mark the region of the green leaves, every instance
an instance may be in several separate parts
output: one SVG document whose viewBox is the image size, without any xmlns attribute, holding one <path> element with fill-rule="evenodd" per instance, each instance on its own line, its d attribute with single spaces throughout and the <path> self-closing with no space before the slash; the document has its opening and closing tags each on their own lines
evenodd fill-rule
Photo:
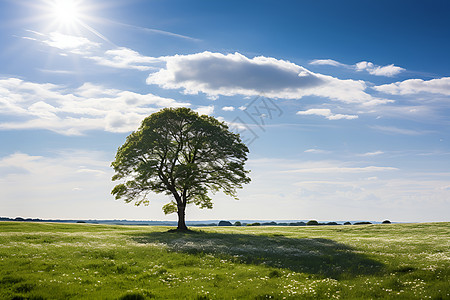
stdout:
<svg viewBox="0 0 450 300">
<path fill-rule="evenodd" d="M 166 215 L 169 214 L 177 212 L 177 204 L 175 202 L 171 201 L 171 202 L 163 206 L 162 209 L 163 211 Z"/>
<path fill-rule="evenodd" d="M 114 187 L 111 193 L 114 195 L 116 199 L 119 199 L 125 195 L 127 191 L 125 184 L 119 184 Z"/>
<path fill-rule="evenodd" d="M 242 142 L 239 135 L 228 131 L 227 125 L 210 116 L 200 115 L 188 108 L 166 108 L 144 119 L 139 129 L 128 136 L 126 142 L 118 149 L 115 161 L 110 165 L 116 170 L 112 180 L 129 180 L 125 183 L 118 184 L 112 191 L 116 199 L 123 199 L 127 202 L 134 201 L 136 205 L 148 202 L 147 195 L 150 191 L 157 193 L 165 193 L 173 196 L 173 200 L 162 208 L 165 213 L 171 213 L 176 212 L 178 206 L 185 207 L 187 203 L 193 203 L 202 208 L 212 208 L 212 200 L 208 195 L 208 191 L 216 192 L 220 190 L 229 195 L 236 198 L 236 189 L 249 182 L 248 171 L 243 167 L 247 158 L 248 148 Z"/>
</svg>

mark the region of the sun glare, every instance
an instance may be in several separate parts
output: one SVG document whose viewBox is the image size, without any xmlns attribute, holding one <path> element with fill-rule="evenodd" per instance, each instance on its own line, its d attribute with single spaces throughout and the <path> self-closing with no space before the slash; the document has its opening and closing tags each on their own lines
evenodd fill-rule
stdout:
<svg viewBox="0 0 450 300">
<path fill-rule="evenodd" d="M 80 18 L 79 1 L 73 0 L 55 0 L 52 4 L 52 12 L 57 22 L 63 24 L 68 25 L 72 25 L 77 22 L 78 22 Z"/>
<path fill-rule="evenodd" d="M 72 34 L 76 33 L 77 36 L 83 36 L 83 30 L 87 30 L 95 35 L 108 42 L 110 42 L 107 38 L 89 25 L 87 21 L 94 21 L 98 23 L 99 20 L 91 15 L 92 11 L 98 9 L 100 6 L 93 4 L 94 1 L 78 0 L 41 0 L 41 4 L 37 7 L 46 12 L 41 17 L 48 23 L 48 31 L 64 32 L 64 34 Z"/>
</svg>

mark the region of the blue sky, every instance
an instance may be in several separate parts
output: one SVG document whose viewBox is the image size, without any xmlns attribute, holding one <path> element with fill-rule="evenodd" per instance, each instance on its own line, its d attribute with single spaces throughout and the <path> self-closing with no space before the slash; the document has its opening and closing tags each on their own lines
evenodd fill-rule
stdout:
<svg viewBox="0 0 450 300">
<path fill-rule="evenodd" d="M 79 0 L 3 1 L 0 5 L 0 215 L 13 217 L 176 220 L 176 215 L 165 216 L 160 208 L 169 200 L 162 195 L 152 195 L 149 207 L 137 207 L 114 200 L 110 194 L 112 170 L 109 166 L 118 148 L 144 117 L 164 107 L 186 106 L 224 121 L 250 143 L 249 167 L 253 182 L 239 192 L 240 201 L 236 201 L 220 193 L 214 195 L 214 210 L 204 210 L 188 207 L 187 220 L 228 219 L 293 219 L 342 220 L 447 221 L 450 208 L 450 58 L 449 1 L 96 1 Z"/>
</svg>

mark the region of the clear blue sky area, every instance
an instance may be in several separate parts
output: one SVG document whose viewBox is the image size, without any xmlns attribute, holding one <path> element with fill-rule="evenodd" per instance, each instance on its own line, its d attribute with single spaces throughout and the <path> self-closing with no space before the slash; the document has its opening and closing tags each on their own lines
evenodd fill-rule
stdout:
<svg viewBox="0 0 450 300">
<path fill-rule="evenodd" d="M 170 199 L 162 195 L 150 195 L 150 206 L 138 207 L 114 200 L 110 193 L 113 186 L 111 163 L 117 149 L 145 117 L 165 107 L 185 106 L 223 120 L 249 144 L 250 153 L 247 165 L 253 182 L 239 191 L 239 202 L 219 193 L 214 196 L 214 210 L 201 210 L 193 206 L 187 209 L 188 220 L 239 219 L 293 220 L 298 219 L 336 220 L 449 221 L 450 197 L 450 1 L 208 1 L 4 0 L 0 4 L 0 216 L 75 219 L 118 219 L 175 220 L 175 215 L 164 215 L 160 208 Z"/>
</svg>

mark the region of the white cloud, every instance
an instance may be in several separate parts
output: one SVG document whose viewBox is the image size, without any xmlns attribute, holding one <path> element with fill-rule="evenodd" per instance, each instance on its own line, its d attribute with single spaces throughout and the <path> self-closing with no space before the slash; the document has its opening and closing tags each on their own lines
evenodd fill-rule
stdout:
<svg viewBox="0 0 450 300">
<path fill-rule="evenodd" d="M 221 110 L 226 111 L 233 111 L 236 109 L 232 106 L 225 106 L 221 108 L 223 109 Z"/>
<path fill-rule="evenodd" d="M 178 55 L 160 58 L 166 60 L 166 68 L 151 74 L 147 79 L 147 84 L 155 84 L 167 89 L 182 89 L 185 94 L 197 94 L 201 92 L 213 97 L 221 95 L 230 96 L 236 95 L 251 96 L 263 94 L 268 98 L 300 99 L 305 96 L 317 96 L 348 103 L 371 105 L 388 103 L 393 101 L 374 97 L 365 92 L 367 87 L 364 81 L 348 80 L 341 80 L 330 76 L 314 73 L 302 67 L 287 61 L 261 56 L 250 59 L 238 53 L 225 55 L 220 53 L 205 52 L 189 55 Z"/>
<path fill-rule="evenodd" d="M 82 168 L 80 168 L 75 171 L 77 173 L 81 173 L 91 175 L 95 175 L 93 176 L 99 177 L 105 175 L 106 173 L 105 171 L 96 169 Z"/>
<path fill-rule="evenodd" d="M 300 115 L 314 115 L 326 117 L 329 120 L 333 120 L 348 119 L 348 120 L 352 119 L 356 119 L 359 117 L 356 115 L 351 115 L 337 114 L 333 114 L 330 109 L 309 109 L 305 111 L 299 111 L 295 114 Z"/>
<path fill-rule="evenodd" d="M 56 116 L 57 108 L 49 104 L 42 101 L 38 101 L 29 106 L 28 109 L 29 113 L 38 117 L 45 119 L 52 119 L 56 118 Z"/>
<path fill-rule="evenodd" d="M 116 22 L 112 23 L 116 24 L 139 30 L 144 32 L 160 34 L 169 36 L 183 39 L 198 42 L 202 40 L 195 38 L 188 36 L 175 33 L 161 30 L 152 28 L 148 28 L 139 26 L 132 25 L 124 23 Z"/>
<path fill-rule="evenodd" d="M 99 152 L 74 151 L 68 149 L 51 157 L 35 156 L 23 153 L 16 153 L 0 158 L 0 188 L 2 192 L 2 213 L 10 216 L 37 217 L 43 218 L 47 217 L 60 218 L 84 218 L 89 217 L 96 218 L 95 214 L 101 214 L 101 205 L 106 205 L 110 208 L 114 207 L 114 201 L 110 195 L 112 170 L 109 166 L 109 161 L 105 159 L 105 155 Z"/>
<path fill-rule="evenodd" d="M 148 65 L 156 63 L 161 61 L 157 58 L 144 56 L 133 50 L 123 47 L 118 47 L 120 48 L 105 51 L 104 56 L 97 56 L 87 57 L 102 65 L 116 68 L 129 69 L 136 69 L 142 71 L 150 70 L 156 68 Z"/>
<path fill-rule="evenodd" d="M 84 58 L 94 61 L 99 65 L 115 68 L 126 69 L 133 69 L 143 71 L 155 70 L 155 63 L 162 63 L 161 59 L 145 56 L 131 49 L 124 47 L 119 47 L 112 49 L 104 50 L 101 43 L 94 42 L 84 37 L 64 34 L 57 32 L 52 32 L 47 35 L 45 34 L 32 31 L 27 31 L 35 35 L 35 38 L 25 37 L 25 38 L 37 41 L 47 45 L 61 50 L 60 55 L 67 56 L 67 53 L 70 53 L 80 55 Z M 56 71 L 43 70 L 49 72 L 54 72 Z M 66 71 L 62 71 L 61 72 L 66 73 Z"/>
<path fill-rule="evenodd" d="M 350 65 L 344 64 L 334 60 L 328 59 L 318 59 L 310 62 L 309 65 L 326 65 L 338 67 L 343 67 L 349 69 L 353 69 L 357 71 L 365 71 L 372 75 L 392 77 L 406 70 L 393 64 L 384 66 L 378 66 L 371 62 L 363 61 L 359 62 L 354 65 Z"/>
<path fill-rule="evenodd" d="M 201 115 L 212 115 L 214 112 L 214 105 L 210 105 L 208 106 L 199 106 L 195 111 Z"/>
<path fill-rule="evenodd" d="M 249 161 L 250 164 L 255 165 L 259 167 L 264 166 L 268 171 L 272 168 L 281 174 L 288 173 L 309 173 L 313 174 L 344 173 L 352 174 L 355 173 L 378 172 L 389 171 L 395 171 L 400 170 L 396 167 L 374 166 L 356 166 L 357 163 L 349 161 L 345 162 L 329 160 L 309 161 L 299 161 L 284 159 L 258 159 Z M 334 178 L 333 175 L 329 175 Z"/>
<path fill-rule="evenodd" d="M 417 135 L 421 135 L 431 133 L 431 131 L 420 130 L 416 130 L 400 128 L 392 126 L 380 126 L 376 125 L 378 126 L 371 126 L 370 128 L 381 131 L 386 133 L 393 134 L 412 135 L 412 136 Z"/>
<path fill-rule="evenodd" d="M 29 37 L 20 37 L 23 39 L 34 41 L 39 41 L 37 39 Z"/>
<path fill-rule="evenodd" d="M 429 93 L 440 94 L 450 96 L 450 77 L 443 77 L 443 78 L 428 80 L 428 81 L 420 79 L 411 79 L 400 82 L 382 85 L 374 87 L 375 90 L 386 93 L 394 95 L 405 95 L 423 93 Z"/>
<path fill-rule="evenodd" d="M 47 40 L 43 40 L 44 43 L 48 45 L 62 50 L 66 50 L 72 53 L 84 55 L 90 54 L 92 50 L 99 47 L 100 45 L 99 43 L 95 43 L 84 37 L 70 35 L 64 34 L 57 32 L 53 32 L 49 34 L 49 35 Z"/>
<path fill-rule="evenodd" d="M 358 71 L 367 71 L 369 74 L 379 76 L 384 76 L 391 77 L 396 75 L 404 71 L 406 69 L 400 68 L 402 67 L 394 66 L 393 64 L 385 66 L 377 66 L 370 62 L 365 61 L 361 61 L 361 62 L 355 64 L 355 69 Z"/>
<path fill-rule="evenodd" d="M 369 152 L 362 154 L 359 155 L 361 156 L 375 156 L 380 155 L 385 153 L 382 151 L 375 151 L 373 152 Z"/>
<path fill-rule="evenodd" d="M 326 154 L 331 152 L 329 151 L 323 150 L 314 148 L 310 149 L 308 149 L 303 152 L 308 153 Z"/>
<path fill-rule="evenodd" d="M 104 87 L 87 83 L 75 89 L 69 89 L 59 85 L 34 83 L 15 78 L 0 79 L 0 115 L 9 116 L 19 120 L 8 122 L 0 122 L 0 130 L 23 129 L 46 129 L 66 135 L 79 135 L 88 130 L 104 130 L 112 132 L 128 132 L 136 129 L 142 119 L 164 107 L 170 107 L 189 106 L 189 103 L 182 103 L 168 98 L 164 98 L 151 94 L 143 94 L 117 89 L 108 89 Z"/>
<path fill-rule="evenodd" d="M 43 157 L 39 156 L 32 156 L 20 153 L 16 153 L 14 154 L 0 159 L 0 178 L 9 175 L 27 174 L 31 171 L 25 166 L 28 164 L 32 164 L 36 161 L 40 160 Z"/>
<path fill-rule="evenodd" d="M 339 67 L 343 67 L 348 66 L 337 61 L 330 59 L 317 59 L 312 61 L 308 64 L 313 65 L 326 65 Z"/>
<path fill-rule="evenodd" d="M 27 29 L 25 31 L 33 34 L 39 36 L 44 36 L 46 35 L 40 32 L 35 31 Z"/>
<path fill-rule="evenodd" d="M 333 173 L 359 173 L 372 172 L 393 171 L 398 170 L 398 168 L 392 167 L 391 167 L 366 166 L 368 167 L 327 167 L 311 168 L 307 168 L 297 169 L 285 171 L 287 173 L 324 173 L 328 174 Z"/>
<path fill-rule="evenodd" d="M 75 74 L 75 71 L 63 70 L 56 70 L 44 69 L 40 69 L 38 70 L 44 73 L 49 73 L 63 75 L 70 75 Z"/>
<path fill-rule="evenodd" d="M 19 152 L 0 158 L 0 169 L 19 170 L 23 172 L 11 171 L 1 172 L 0 177 L 2 180 L 15 178 L 19 175 L 31 176 L 38 180 L 40 176 L 42 180 L 46 180 L 47 176 L 51 177 L 53 176 L 57 177 L 70 169 L 71 171 L 66 173 L 64 177 L 69 177 L 73 174 L 79 173 L 88 176 L 92 175 L 96 176 L 103 175 L 111 176 L 107 173 L 111 173 L 108 162 L 99 160 L 100 156 L 105 155 L 101 153 L 93 151 L 78 151 L 65 149 L 59 153 L 54 157 L 35 156 Z M 65 181 L 61 178 L 54 181 Z"/>
</svg>

